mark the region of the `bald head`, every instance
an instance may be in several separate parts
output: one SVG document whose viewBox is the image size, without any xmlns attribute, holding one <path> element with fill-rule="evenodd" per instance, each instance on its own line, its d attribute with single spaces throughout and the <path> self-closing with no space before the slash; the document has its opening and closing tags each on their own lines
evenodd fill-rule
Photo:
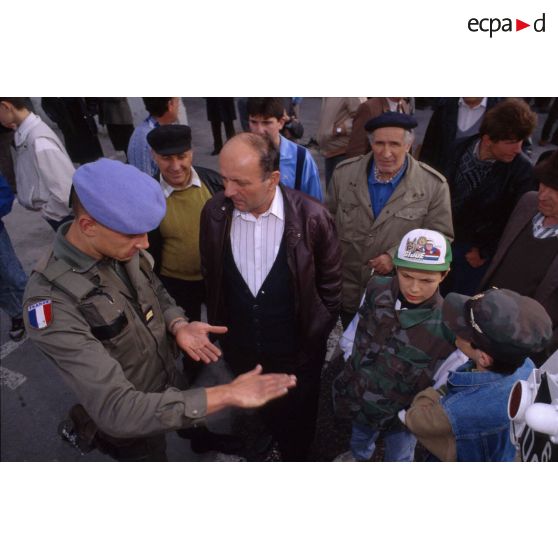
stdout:
<svg viewBox="0 0 558 558">
<path fill-rule="evenodd" d="M 220 171 L 225 189 L 225 196 L 232 201 L 236 209 L 243 212 L 250 212 L 257 217 L 268 210 L 274 198 L 280 176 L 279 169 L 279 154 L 269 138 L 250 133 L 242 133 L 234 137 L 227 142 L 220 153 L 219 160 Z"/>
<path fill-rule="evenodd" d="M 232 151 L 238 154 L 241 153 L 245 154 L 252 153 L 257 159 L 263 179 L 267 178 L 273 171 L 279 171 L 279 165 L 280 157 L 279 150 L 275 147 L 270 138 L 266 136 L 262 136 L 252 133 L 241 133 L 236 135 L 227 142 L 223 148 L 222 153 L 226 156 L 228 151 Z"/>
</svg>

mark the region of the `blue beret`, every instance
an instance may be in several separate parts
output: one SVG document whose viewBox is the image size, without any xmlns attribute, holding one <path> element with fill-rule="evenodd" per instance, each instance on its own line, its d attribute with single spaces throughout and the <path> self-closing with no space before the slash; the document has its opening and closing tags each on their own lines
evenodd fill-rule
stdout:
<svg viewBox="0 0 558 558">
<path fill-rule="evenodd" d="M 385 127 L 399 127 L 408 130 L 415 128 L 418 124 L 415 118 L 407 114 L 395 112 L 386 112 L 378 116 L 367 121 L 365 125 L 365 131 L 371 132 L 377 129 Z"/>
<path fill-rule="evenodd" d="M 80 201 L 87 212 L 98 222 L 111 229 L 124 234 L 142 234 L 150 231 L 158 227 L 166 212 L 166 202 L 159 183 L 150 176 L 131 165 L 110 159 L 102 158 L 97 161 L 83 165 L 77 169 L 73 176 L 73 184 Z"/>
</svg>

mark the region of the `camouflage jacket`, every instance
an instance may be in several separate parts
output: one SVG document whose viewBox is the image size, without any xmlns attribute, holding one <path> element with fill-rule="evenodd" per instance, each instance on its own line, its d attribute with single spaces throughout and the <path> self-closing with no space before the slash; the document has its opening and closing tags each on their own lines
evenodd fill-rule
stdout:
<svg viewBox="0 0 558 558">
<path fill-rule="evenodd" d="M 359 320 L 352 354 L 343 371 L 333 382 L 333 394 L 336 413 L 340 418 L 347 418 L 380 430 L 397 430 L 403 428 L 396 416 L 398 411 L 409 406 L 416 394 L 430 385 L 434 374 L 441 363 L 455 350 L 453 334 L 443 325 L 441 316 L 442 298 L 438 291 L 433 297 L 416 308 L 401 310 L 395 309 L 399 290 L 397 278 L 374 277 L 368 283 L 364 302 L 359 310 Z"/>
</svg>

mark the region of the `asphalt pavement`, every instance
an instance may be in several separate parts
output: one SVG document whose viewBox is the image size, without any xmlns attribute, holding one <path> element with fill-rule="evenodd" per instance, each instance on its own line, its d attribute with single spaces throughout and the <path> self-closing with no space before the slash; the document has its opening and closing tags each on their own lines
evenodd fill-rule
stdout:
<svg viewBox="0 0 558 558">
<path fill-rule="evenodd" d="M 78 401 L 61 379 L 54 364 L 48 361 L 32 343 L 25 338 L 19 343 L 12 342 L 8 337 L 9 320 L 6 314 L 0 309 L 0 460 L 5 461 L 107 461 L 112 460 L 97 451 L 82 455 L 58 436 L 57 427 L 70 407 Z M 12 211 L 4 220 L 16 252 L 26 272 L 30 273 L 35 263 L 49 250 L 55 233 L 38 214 L 22 208 L 16 201 Z M 213 148 L 210 125 L 206 118 L 205 101 L 200 98 L 183 98 L 187 113 L 183 118 L 192 128 L 193 138 L 194 164 L 219 170 L 217 157 L 210 155 Z M 338 432 L 332 432 L 337 428 L 331 417 L 328 386 L 324 385 L 321 404 L 320 431 L 312 456 L 316 460 L 330 460 L 346 441 L 346 429 L 342 425 Z M 169 459 L 175 461 L 200 461 L 217 459 L 213 453 L 199 455 L 192 452 L 187 441 L 172 433 L 167 436 Z M 316 134 L 321 100 L 317 98 L 305 98 L 302 103 L 300 116 L 305 130 L 301 143 L 305 144 Z M 230 376 L 223 365 L 212 365 L 203 376 L 204 386 L 226 381 Z M 123 152 L 115 152 L 105 129 L 100 127 L 99 136 L 105 155 L 110 158 L 124 160 Z M 209 421 L 210 428 L 226 433 L 230 425 L 231 412 L 224 412 Z M 415 112 L 418 122 L 417 143 L 421 143 L 431 112 L 428 108 Z M 141 98 L 129 98 L 136 124 L 146 117 Z M 540 115 L 538 128 L 534 135 L 534 162 L 544 149 L 536 145 L 545 115 Z M 313 149 L 323 182 L 324 172 L 323 158 Z M 40 98 L 32 98 L 37 111 L 46 121 L 51 123 L 40 109 Z M 241 126 L 237 119 L 235 126 L 238 132 Z M 325 375 L 326 385 L 332 379 Z M 333 447 L 331 440 L 337 440 Z"/>
</svg>

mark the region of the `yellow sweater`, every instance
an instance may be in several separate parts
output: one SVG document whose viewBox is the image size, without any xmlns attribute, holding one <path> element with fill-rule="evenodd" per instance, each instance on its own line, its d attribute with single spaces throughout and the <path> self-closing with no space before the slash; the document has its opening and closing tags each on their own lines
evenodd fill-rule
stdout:
<svg viewBox="0 0 558 558">
<path fill-rule="evenodd" d="M 166 214 L 160 226 L 160 230 L 163 240 L 161 267 L 161 274 L 165 276 L 183 280 L 192 281 L 201 280 L 199 244 L 200 216 L 203 206 L 212 197 L 209 189 L 202 183 L 201 187 L 192 186 L 184 190 L 174 191 L 167 199 L 167 209 Z"/>
</svg>

